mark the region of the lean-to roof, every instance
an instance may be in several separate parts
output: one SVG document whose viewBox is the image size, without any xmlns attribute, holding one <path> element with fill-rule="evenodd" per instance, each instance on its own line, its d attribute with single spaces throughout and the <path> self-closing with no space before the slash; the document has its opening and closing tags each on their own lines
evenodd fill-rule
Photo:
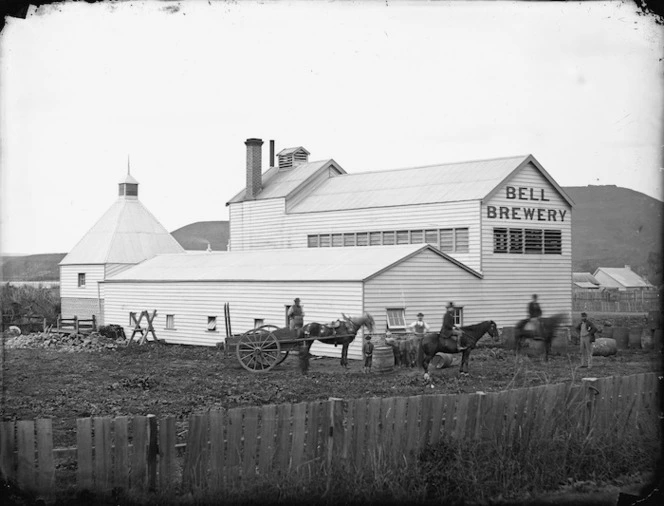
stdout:
<svg viewBox="0 0 664 506">
<path fill-rule="evenodd" d="M 394 265 L 426 250 L 432 251 L 441 257 L 441 261 L 448 261 L 479 277 L 478 273 L 456 260 L 428 245 L 413 245 L 383 246 L 342 248 L 301 248 L 229 252 L 190 252 L 182 254 L 159 255 L 107 279 L 107 282 L 137 281 L 142 282 L 211 281 L 361 281 L 369 279 Z"/>
</svg>

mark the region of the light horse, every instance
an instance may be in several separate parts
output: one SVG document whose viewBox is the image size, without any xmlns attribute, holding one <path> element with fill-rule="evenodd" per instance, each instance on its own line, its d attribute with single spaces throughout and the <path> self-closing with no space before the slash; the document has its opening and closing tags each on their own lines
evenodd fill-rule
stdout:
<svg viewBox="0 0 664 506">
<path fill-rule="evenodd" d="M 529 320 L 525 319 L 518 322 L 515 327 L 514 334 L 516 345 L 516 354 L 518 356 L 526 338 L 538 340 L 544 340 L 545 346 L 545 361 L 548 361 L 551 350 L 551 344 L 557 330 L 564 318 L 564 314 L 556 314 L 552 316 L 544 318 L 540 316 L 540 330 L 537 335 L 533 331 L 525 329 L 525 325 Z"/>
<path fill-rule="evenodd" d="M 425 373 L 425 380 L 429 381 L 428 367 L 431 360 L 437 353 L 441 352 L 453 354 L 462 353 L 462 357 L 459 374 L 463 374 L 468 375 L 468 364 L 471 351 L 475 348 L 478 341 L 487 333 L 492 337 L 494 341 L 498 341 L 499 332 L 494 321 L 484 321 L 477 324 L 461 327 L 463 334 L 461 338 L 466 347 L 460 350 L 456 340 L 442 337 L 442 329 L 440 333 L 427 333 L 422 341 L 418 355 L 418 362 L 421 363 Z"/>
<path fill-rule="evenodd" d="M 322 324 L 314 322 L 308 324 L 303 327 L 299 337 L 314 337 L 322 343 L 329 344 L 336 346 L 342 345 L 341 364 L 344 367 L 348 367 L 348 348 L 350 344 L 355 338 L 357 333 L 362 326 L 366 326 L 369 332 L 373 332 L 374 326 L 374 318 L 368 313 L 364 313 L 363 316 L 355 318 L 342 314 L 342 319 L 326 324 Z M 308 354 L 313 341 L 308 339 L 305 343 L 305 352 Z"/>
</svg>

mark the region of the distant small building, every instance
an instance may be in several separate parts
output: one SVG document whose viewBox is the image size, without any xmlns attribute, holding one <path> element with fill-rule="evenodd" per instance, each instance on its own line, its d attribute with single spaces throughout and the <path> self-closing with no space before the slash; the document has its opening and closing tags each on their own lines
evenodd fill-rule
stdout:
<svg viewBox="0 0 664 506">
<path fill-rule="evenodd" d="M 593 275 L 588 272 L 572 272 L 573 284 L 573 288 L 575 291 L 580 290 L 600 290 L 600 283 Z"/>
<path fill-rule="evenodd" d="M 616 289 L 620 291 L 649 290 L 655 289 L 655 287 L 632 270 L 628 264 L 621 268 L 599 267 L 592 276 L 600 283 L 601 288 Z"/>
</svg>

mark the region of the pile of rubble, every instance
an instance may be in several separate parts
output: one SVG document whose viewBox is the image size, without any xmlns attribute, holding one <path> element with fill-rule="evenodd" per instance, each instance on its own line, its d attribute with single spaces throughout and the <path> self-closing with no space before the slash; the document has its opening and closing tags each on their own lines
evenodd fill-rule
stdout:
<svg viewBox="0 0 664 506">
<path fill-rule="evenodd" d="M 25 335 L 17 335 L 11 332 L 5 332 L 4 339 L 4 345 L 6 349 L 17 348 L 42 348 L 65 352 L 95 352 L 107 350 L 112 350 L 126 346 L 127 342 L 125 339 L 114 339 L 106 337 L 98 333 L 92 333 L 88 335 L 76 334 L 63 334 L 51 332 L 41 333 L 32 333 Z"/>
</svg>

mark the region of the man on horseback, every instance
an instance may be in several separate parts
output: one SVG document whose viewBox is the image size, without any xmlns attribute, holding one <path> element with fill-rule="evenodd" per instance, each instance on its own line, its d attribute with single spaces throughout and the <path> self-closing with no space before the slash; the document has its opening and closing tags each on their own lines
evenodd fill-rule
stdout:
<svg viewBox="0 0 664 506">
<path fill-rule="evenodd" d="M 531 331 L 534 336 L 541 337 L 543 333 L 541 331 L 541 324 L 540 319 L 542 312 L 540 305 L 537 301 L 538 297 L 537 294 L 533 294 L 531 302 L 528 305 L 528 309 L 529 319 L 525 326 L 524 325 L 524 330 Z"/>
<path fill-rule="evenodd" d="M 447 306 L 445 314 L 443 318 L 443 323 L 441 331 L 441 335 L 443 338 L 456 340 L 458 350 L 463 350 L 467 348 L 467 346 L 463 346 L 461 340 L 463 333 L 460 328 L 455 325 L 454 318 L 454 313 L 455 309 L 452 301 Z"/>
</svg>

